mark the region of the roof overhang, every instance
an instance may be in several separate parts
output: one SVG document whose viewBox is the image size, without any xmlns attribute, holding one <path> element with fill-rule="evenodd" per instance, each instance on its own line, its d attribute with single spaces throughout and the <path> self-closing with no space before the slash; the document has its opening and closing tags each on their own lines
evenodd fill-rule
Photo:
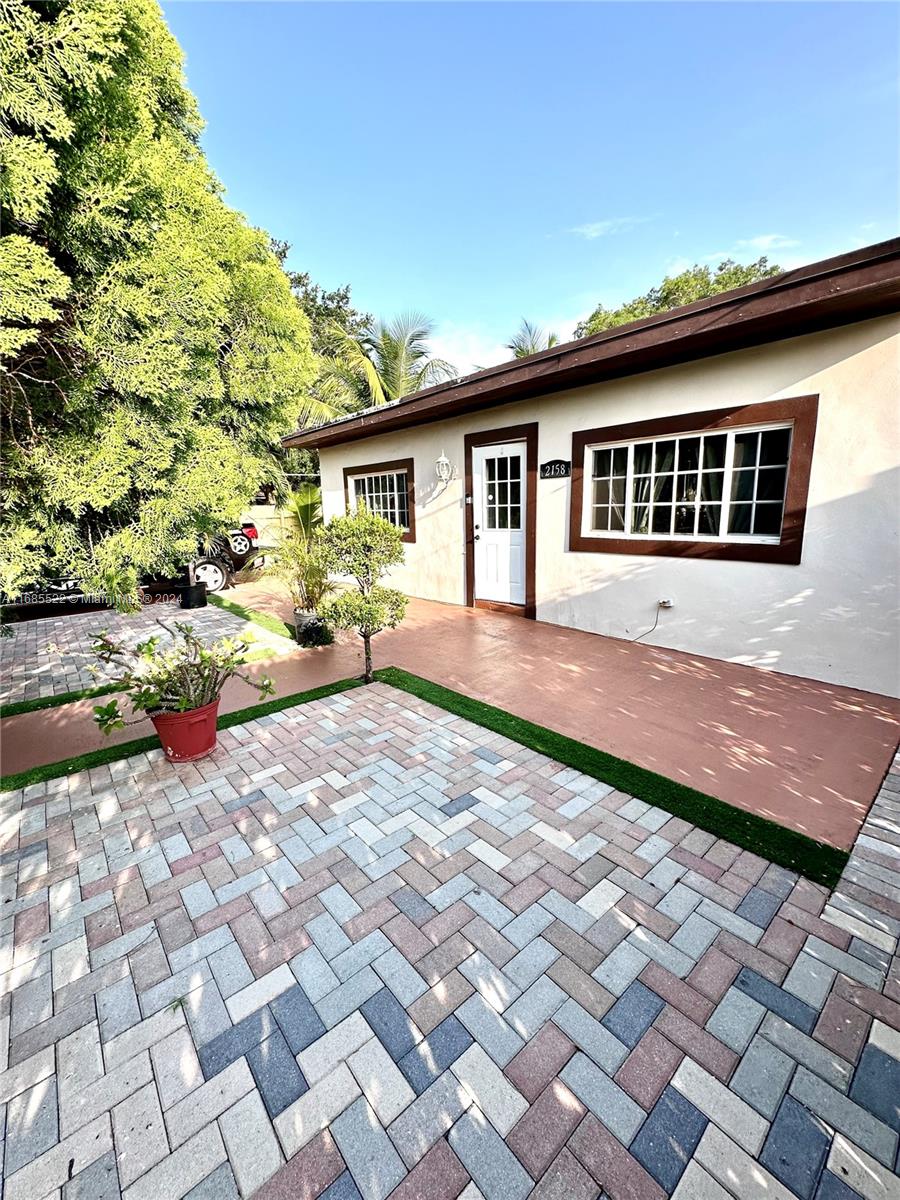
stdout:
<svg viewBox="0 0 900 1200">
<path fill-rule="evenodd" d="M 814 332 L 900 311 L 900 242 L 899 238 L 786 272 L 763 281 L 507 363 L 415 393 L 399 401 L 284 437 L 283 446 L 294 448 L 324 448 L 492 407 Z"/>
</svg>

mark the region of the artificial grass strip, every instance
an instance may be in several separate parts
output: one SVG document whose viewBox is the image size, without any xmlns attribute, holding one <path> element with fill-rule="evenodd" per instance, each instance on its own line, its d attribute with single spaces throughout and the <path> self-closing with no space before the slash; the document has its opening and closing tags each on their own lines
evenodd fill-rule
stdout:
<svg viewBox="0 0 900 1200">
<path fill-rule="evenodd" d="M 8 703 L 0 705 L 0 718 L 6 718 L 29 712 L 52 708 L 85 699 L 100 697 L 124 690 L 124 685 L 118 684 L 108 684 L 73 691 L 52 696 Z"/>
<path fill-rule="evenodd" d="M 285 623 L 269 614 L 257 610 L 249 609 L 234 601 L 228 600 L 212 592 L 208 597 L 209 602 L 220 608 L 257 625 L 272 633 L 285 637 L 295 642 L 295 630 Z"/>
<path fill-rule="evenodd" d="M 58 762 L 35 767 L 25 771 L 0 777 L 0 791 L 12 791 L 51 779 L 85 770 L 161 748 L 156 734 L 96 750 Z M 351 678 L 269 700 L 218 717 L 217 728 L 223 730 L 302 704 L 325 698 L 361 686 L 362 680 Z"/>
<path fill-rule="evenodd" d="M 65 775 L 71 774 L 86 770 L 154 749 L 160 749 L 159 739 L 154 735 L 106 747 L 54 763 L 38 766 L 25 771 L 0 777 L 0 792 L 13 791 Z"/>
<path fill-rule="evenodd" d="M 847 853 L 813 839 L 637 765 L 395 667 L 375 671 L 376 679 L 413 695 L 499 734 L 683 819 L 723 839 L 833 889 L 849 857 Z"/>
</svg>

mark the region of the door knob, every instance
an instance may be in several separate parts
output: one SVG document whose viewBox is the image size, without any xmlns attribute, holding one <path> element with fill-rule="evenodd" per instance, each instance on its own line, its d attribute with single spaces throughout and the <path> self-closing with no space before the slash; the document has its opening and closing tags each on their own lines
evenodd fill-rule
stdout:
<svg viewBox="0 0 900 1200">
<path fill-rule="evenodd" d="M 474 536 L 473 540 L 478 541 L 476 540 L 480 540 L 480 534 L 475 533 Z"/>
</svg>

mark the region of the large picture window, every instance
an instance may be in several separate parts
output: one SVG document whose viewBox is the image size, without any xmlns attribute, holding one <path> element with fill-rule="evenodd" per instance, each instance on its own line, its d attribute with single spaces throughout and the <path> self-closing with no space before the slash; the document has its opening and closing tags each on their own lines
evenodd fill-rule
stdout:
<svg viewBox="0 0 900 1200">
<path fill-rule="evenodd" d="M 345 497 L 348 509 L 352 511 L 361 502 L 372 512 L 404 531 L 404 541 L 415 541 L 413 460 L 409 459 L 344 469 Z"/>
<path fill-rule="evenodd" d="M 625 445 L 591 447 L 591 486 L 585 512 L 585 532 L 597 536 L 620 536 L 642 538 L 719 539 L 742 538 L 780 540 L 790 454 L 791 425 L 770 428 L 738 430 L 726 433 L 700 433 L 635 442 Z"/>
<path fill-rule="evenodd" d="M 799 563 L 817 408 L 817 396 L 800 398 L 585 431 L 573 434 L 570 549 L 595 552 L 731 558 Z"/>
</svg>

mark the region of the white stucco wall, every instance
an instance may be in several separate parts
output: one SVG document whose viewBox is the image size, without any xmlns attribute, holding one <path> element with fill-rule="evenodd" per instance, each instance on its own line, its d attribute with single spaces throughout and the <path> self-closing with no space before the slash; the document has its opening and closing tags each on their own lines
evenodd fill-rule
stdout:
<svg viewBox="0 0 900 1200">
<path fill-rule="evenodd" d="M 895 695 L 900 694 L 900 624 L 898 620 L 900 534 L 900 320 L 890 317 L 502 407 L 321 451 L 325 516 L 344 510 L 343 467 L 408 457 L 415 458 L 417 542 L 406 546 L 406 563 L 394 573 L 394 583 L 413 596 L 464 604 L 464 434 L 532 421 L 539 422 L 539 461 L 571 458 L 571 434 L 575 430 L 814 393 L 820 398 L 802 563 L 796 566 L 567 551 L 570 480 L 538 480 L 536 591 L 538 620 L 631 639 L 652 627 L 659 598 L 673 598 L 674 608 L 662 611 L 657 629 L 644 642 Z M 434 462 L 443 451 L 455 468 L 454 478 L 443 490 L 434 477 Z"/>
</svg>

